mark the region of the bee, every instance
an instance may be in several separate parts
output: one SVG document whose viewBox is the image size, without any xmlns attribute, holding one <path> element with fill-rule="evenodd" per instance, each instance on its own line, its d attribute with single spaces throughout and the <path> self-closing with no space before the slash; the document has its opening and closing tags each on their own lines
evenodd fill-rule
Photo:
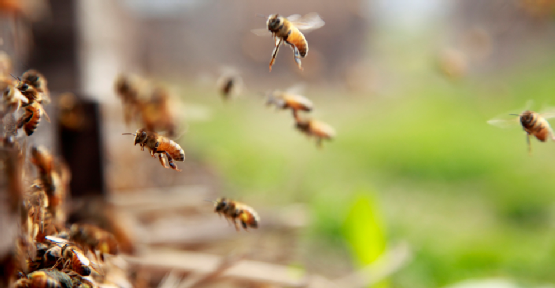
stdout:
<svg viewBox="0 0 555 288">
<path fill-rule="evenodd" d="M 35 131 L 40 123 L 41 118 L 41 114 L 45 116 L 47 121 L 50 122 L 50 118 L 49 117 L 40 103 L 33 100 L 30 104 L 24 105 L 25 111 L 24 113 L 17 122 L 17 129 L 23 128 L 27 136 L 31 136 Z"/>
<path fill-rule="evenodd" d="M 240 94 L 243 86 L 243 82 L 242 78 L 238 73 L 238 72 L 233 69 L 229 67 L 230 68 L 224 69 L 224 71 L 217 81 L 217 86 L 223 99 L 224 100 L 228 100 L 233 97 Z"/>
<path fill-rule="evenodd" d="M 304 30 L 306 32 L 317 29 L 323 26 L 325 23 L 317 13 L 310 13 L 302 17 L 298 14 L 292 15 L 286 18 L 277 14 L 270 15 L 266 21 L 267 29 L 257 29 L 252 31 L 259 36 L 268 35 L 267 31 L 269 30 L 275 41 L 275 47 L 273 51 L 271 60 L 269 64 L 269 70 L 271 71 L 281 44 L 284 42 L 290 45 L 294 52 L 294 59 L 300 69 L 302 70 L 301 61 L 300 59 L 306 57 L 308 50 L 308 44 L 304 35 L 299 31 Z"/>
<path fill-rule="evenodd" d="M 554 112 L 542 113 L 538 113 L 530 110 L 526 110 L 519 114 L 508 114 L 513 116 L 517 116 L 523 129 L 526 133 L 527 139 L 527 144 L 529 153 L 531 153 L 531 147 L 530 136 L 533 136 L 541 142 L 545 142 L 550 139 L 555 141 L 555 137 L 547 119 L 554 118 L 555 114 Z M 511 124 L 512 120 L 505 120 L 501 118 L 497 118 L 488 121 L 489 124 L 501 127 L 505 127 Z"/>
<path fill-rule="evenodd" d="M 40 103 L 50 103 L 50 98 L 49 91 L 47 87 L 47 80 L 42 74 L 35 70 L 32 69 L 27 71 L 22 75 L 21 79 L 22 85 L 27 84 L 32 87 L 35 93 L 38 94 L 38 98 Z"/>
<path fill-rule="evenodd" d="M 239 227 L 237 223 L 238 219 L 242 226 L 246 231 L 248 227 L 253 228 L 258 228 L 258 224 L 260 220 L 258 215 L 254 209 L 242 203 L 224 198 L 220 198 L 215 201 L 209 201 L 214 203 L 214 212 L 218 213 L 221 217 L 222 214 L 230 221 L 234 224 L 237 231 L 239 231 Z"/>
<path fill-rule="evenodd" d="M 335 137 L 336 133 L 333 127 L 323 122 L 311 119 L 300 119 L 296 121 L 296 128 L 310 137 L 315 137 L 317 142 L 317 147 L 321 147 L 323 138 L 324 139 L 330 140 Z"/>
<path fill-rule="evenodd" d="M 20 279 L 16 282 L 14 287 L 19 288 L 63 288 L 69 288 L 72 286 L 62 286 L 60 282 L 55 278 L 47 274 L 45 270 L 40 270 L 31 273 L 27 275 L 27 278 Z"/>
<path fill-rule="evenodd" d="M 29 100 L 25 97 L 22 94 L 10 81 L 6 80 L 4 81 L 0 81 L 0 88 L 3 92 L 2 96 L 3 96 L 3 108 L 0 115 L 0 118 L 3 118 L 7 114 L 16 112 L 20 107 L 29 103 Z"/>
<path fill-rule="evenodd" d="M 82 276 L 88 276 L 91 274 L 92 270 L 89 259 L 85 256 L 84 252 L 76 246 L 69 244 L 64 244 L 61 249 L 61 253 L 62 259 L 66 260 L 64 267 L 70 264 L 71 269 L 77 273 Z"/>
<path fill-rule="evenodd" d="M 141 113 L 140 113 L 145 129 L 149 131 L 166 131 L 168 135 L 173 136 L 175 132 L 174 116 L 171 107 L 171 99 L 169 91 L 165 88 L 157 85 L 153 88 L 150 100 L 141 102 L 139 108 Z"/>
<path fill-rule="evenodd" d="M 166 168 L 170 168 L 166 164 L 162 155 L 165 154 L 168 160 L 169 164 L 171 168 L 177 171 L 182 171 L 174 164 L 173 160 L 178 161 L 185 161 L 185 154 L 182 148 L 175 142 L 163 136 L 161 136 L 154 132 L 150 132 L 143 128 L 137 130 L 135 134 L 131 133 L 124 133 L 121 135 L 131 135 L 135 136 L 135 141 L 134 145 L 140 144 L 142 152 L 144 149 L 145 145 L 149 150 L 152 157 L 154 157 L 157 152 L 161 165 Z"/>
<path fill-rule="evenodd" d="M 298 115 L 298 111 L 304 111 L 309 112 L 313 110 L 313 103 L 307 98 L 294 91 L 296 90 L 291 88 L 285 91 L 281 91 L 277 90 L 267 93 L 267 100 L 266 105 L 268 106 L 273 105 L 279 109 L 291 109 L 295 120 L 299 119 Z"/>
<path fill-rule="evenodd" d="M 118 244 L 114 236 L 110 233 L 102 229 L 92 225 L 86 224 L 73 224 L 70 229 L 70 239 L 84 247 L 84 248 L 92 251 L 97 250 L 101 253 L 101 257 L 105 253 L 114 255 L 118 253 Z"/>
<path fill-rule="evenodd" d="M 141 87 L 141 83 L 144 83 L 144 80 L 135 75 L 131 74 L 125 74 L 121 73 L 116 79 L 114 88 L 117 95 L 121 98 L 123 106 L 124 119 L 127 125 L 129 125 L 134 115 L 138 113 L 140 102 L 138 97 L 139 91 Z"/>
<path fill-rule="evenodd" d="M 41 185 L 44 189 L 48 198 L 48 210 L 54 219 L 56 224 L 59 224 L 63 222 L 65 216 L 62 208 L 65 201 L 66 193 L 66 187 L 70 177 L 69 169 L 62 163 L 55 160 L 53 156 L 49 153 L 47 149 L 41 146 L 38 147 L 34 146 L 31 149 L 31 161 L 37 168 Z"/>
</svg>

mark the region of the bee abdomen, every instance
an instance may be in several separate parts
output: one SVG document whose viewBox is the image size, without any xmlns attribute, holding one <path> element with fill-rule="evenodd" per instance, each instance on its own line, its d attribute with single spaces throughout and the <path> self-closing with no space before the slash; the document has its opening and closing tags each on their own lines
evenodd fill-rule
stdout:
<svg viewBox="0 0 555 288">
<path fill-rule="evenodd" d="M 185 155 L 184 151 L 177 143 L 172 140 L 170 140 L 170 147 L 172 148 L 170 153 L 170 154 L 174 160 L 179 161 L 184 161 L 185 157 Z"/>
</svg>

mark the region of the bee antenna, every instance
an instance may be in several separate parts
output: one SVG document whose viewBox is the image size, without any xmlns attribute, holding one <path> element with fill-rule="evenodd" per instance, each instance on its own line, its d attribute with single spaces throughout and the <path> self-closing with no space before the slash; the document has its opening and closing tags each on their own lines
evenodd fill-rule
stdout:
<svg viewBox="0 0 555 288">
<path fill-rule="evenodd" d="M 22 80 L 18 77 L 17 77 L 10 73 L 11 76 L 15 79 L 19 81 L 20 81 Z"/>
<path fill-rule="evenodd" d="M 132 133 L 122 133 L 122 135 L 131 135 L 136 136 L 136 134 Z"/>
<path fill-rule="evenodd" d="M 268 16 L 258 13 L 255 15 L 258 17 L 264 18 L 267 18 Z"/>
<path fill-rule="evenodd" d="M 521 116 L 518 114 L 510 114 L 508 115 Z"/>
</svg>

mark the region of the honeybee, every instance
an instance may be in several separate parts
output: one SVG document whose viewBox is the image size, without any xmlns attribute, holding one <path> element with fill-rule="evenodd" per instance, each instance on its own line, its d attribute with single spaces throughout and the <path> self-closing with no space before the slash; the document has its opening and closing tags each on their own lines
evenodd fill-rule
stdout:
<svg viewBox="0 0 555 288">
<path fill-rule="evenodd" d="M 154 157 L 157 152 L 161 165 L 165 168 L 169 168 L 166 164 L 161 154 L 165 154 L 168 160 L 169 164 L 171 168 L 177 171 L 182 171 L 174 164 L 173 160 L 178 161 L 185 161 L 185 154 L 182 148 L 175 142 L 163 136 L 161 136 L 154 132 L 147 131 L 143 128 L 137 130 L 135 134 L 131 133 L 124 133 L 121 135 L 131 135 L 135 136 L 135 140 L 134 145 L 140 144 L 142 152 L 144 149 L 145 145 L 149 150 L 152 157 Z"/>
<path fill-rule="evenodd" d="M 530 136 L 533 136 L 541 142 L 545 142 L 550 139 L 555 141 L 555 137 L 547 119 L 554 118 L 555 116 L 555 111 L 544 113 L 538 113 L 530 110 L 526 110 L 519 114 L 508 114 L 514 116 L 518 116 L 518 118 L 511 120 L 503 119 L 503 117 L 493 119 L 488 121 L 489 124 L 501 127 L 506 127 L 511 124 L 517 122 L 513 120 L 519 120 L 527 136 L 527 144 L 529 153 L 531 153 L 531 147 Z"/>
<path fill-rule="evenodd" d="M 57 224 L 58 224 L 64 221 L 64 212 L 62 211 L 62 207 L 65 201 L 66 193 L 66 187 L 69 180 L 69 169 L 62 163 L 58 163 L 45 147 L 39 146 L 40 147 L 33 146 L 31 149 L 31 162 L 36 166 L 39 173 L 39 178 L 48 198 L 48 209 Z"/>
<path fill-rule="evenodd" d="M 118 244 L 114 236 L 110 233 L 102 229 L 92 225 L 86 224 L 73 224 L 70 229 L 70 239 L 84 247 L 84 248 L 92 251 L 97 250 L 101 253 L 101 257 L 105 253 L 114 255 L 118 253 Z"/>
<path fill-rule="evenodd" d="M 174 118 L 171 106 L 171 98 L 168 90 L 161 86 L 155 86 L 152 91 L 151 98 L 147 101 L 140 102 L 140 113 L 145 129 L 149 131 L 166 131 L 171 136 L 175 135 L 175 129 Z"/>
<path fill-rule="evenodd" d="M 50 103 L 50 98 L 49 91 L 47 87 L 47 80 L 42 74 L 35 70 L 32 69 L 27 71 L 23 74 L 21 78 L 22 86 L 23 88 L 23 84 L 27 84 L 34 88 L 34 92 L 38 94 L 38 98 L 40 103 Z"/>
<path fill-rule="evenodd" d="M 25 97 L 22 94 L 10 81 L 6 80 L 4 81 L 0 81 L 0 88 L 3 92 L 3 108 L 0 115 L 0 118 L 9 113 L 13 113 L 17 111 L 20 107 L 29 103 L 29 100 Z"/>
<path fill-rule="evenodd" d="M 310 137 L 315 137 L 317 142 L 316 142 L 318 147 L 321 147 L 323 138 L 324 139 L 330 140 L 336 136 L 336 133 L 333 127 L 323 122 L 311 119 L 300 119 L 296 121 L 296 128 Z"/>
<path fill-rule="evenodd" d="M 239 95 L 242 89 L 243 83 L 242 77 L 233 69 L 225 69 L 229 71 L 224 71 L 220 77 L 217 82 L 217 86 L 223 99 L 228 100 L 234 96 Z"/>
<path fill-rule="evenodd" d="M 234 224 L 237 231 L 239 231 L 239 227 L 237 223 L 238 219 L 242 226 L 246 231 L 248 227 L 253 228 L 258 228 L 258 224 L 260 220 L 258 215 L 254 209 L 242 203 L 224 198 L 219 198 L 215 201 L 212 201 L 215 207 L 214 211 L 220 215 L 224 214 L 223 215 Z"/>
<path fill-rule="evenodd" d="M 259 36 L 268 35 L 267 31 L 269 30 L 275 41 L 275 47 L 272 54 L 272 58 L 269 64 L 269 70 L 271 71 L 281 44 L 284 42 L 290 45 L 294 52 L 294 59 L 300 69 L 302 70 L 301 61 L 300 59 L 305 57 L 308 51 L 308 44 L 304 35 L 300 31 L 302 30 L 306 32 L 317 29 L 323 26 L 325 23 L 317 13 L 310 13 L 302 17 L 298 14 L 292 15 L 286 18 L 277 14 L 270 15 L 267 19 L 267 29 L 257 29 L 252 31 Z"/>
<path fill-rule="evenodd" d="M 64 260 L 66 260 L 64 267 L 66 267 L 69 263 L 72 270 L 83 276 L 87 276 L 91 274 L 92 270 L 89 259 L 85 255 L 81 249 L 74 245 L 68 244 L 64 244 L 61 249 L 61 255 Z"/>
<path fill-rule="evenodd" d="M 299 119 L 298 115 L 298 111 L 304 111 L 309 112 L 313 110 L 313 103 L 307 98 L 303 96 L 298 94 L 294 89 L 291 88 L 285 91 L 281 91 L 277 90 L 267 93 L 267 99 L 266 106 L 273 105 L 280 109 L 292 109 L 293 117 L 297 120 Z"/>
<path fill-rule="evenodd" d="M 144 81 L 143 79 L 135 75 L 131 74 L 125 74 L 121 73 L 116 79 L 114 88 L 117 95 L 121 98 L 123 106 L 124 119 L 127 125 L 129 125 L 134 115 L 139 112 L 139 100 L 138 96 L 141 85 Z"/>
<path fill-rule="evenodd" d="M 62 286 L 61 282 L 50 275 L 49 276 L 45 270 L 40 270 L 31 273 L 27 275 L 27 278 L 20 279 L 16 282 L 14 287 L 19 288 L 65 288 L 69 288 L 72 286 Z"/>
<path fill-rule="evenodd" d="M 41 105 L 37 102 L 33 102 L 30 104 L 25 106 L 25 113 L 18 119 L 17 124 L 17 129 L 23 128 L 27 136 L 31 136 L 35 131 L 40 123 L 41 115 L 45 113 Z"/>
</svg>

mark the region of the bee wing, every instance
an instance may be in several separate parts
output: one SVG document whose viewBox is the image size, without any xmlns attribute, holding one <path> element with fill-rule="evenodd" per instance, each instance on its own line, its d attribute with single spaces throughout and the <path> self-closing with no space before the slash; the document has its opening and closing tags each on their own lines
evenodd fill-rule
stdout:
<svg viewBox="0 0 555 288">
<path fill-rule="evenodd" d="M 272 35 L 270 31 L 266 28 L 261 28 L 257 29 L 252 29 L 251 32 L 258 36 L 270 36 Z"/>
<path fill-rule="evenodd" d="M 539 113 L 541 117 L 543 117 L 545 119 L 555 118 L 555 107 L 547 107 L 549 108 L 545 108 Z"/>
<path fill-rule="evenodd" d="M 304 83 L 298 83 L 290 87 L 286 90 L 286 93 L 298 95 L 302 94 L 305 90 L 306 88 L 306 84 Z"/>
<path fill-rule="evenodd" d="M 507 115 L 503 116 L 497 117 L 487 121 L 488 124 L 502 128 L 508 128 L 516 126 L 519 122 L 519 117 L 511 116 L 513 117 L 506 117 L 511 115 Z"/>
<path fill-rule="evenodd" d="M 294 26 L 300 30 L 303 30 L 305 33 L 309 31 L 317 29 L 322 27 L 325 23 L 317 13 L 313 12 L 301 17 L 299 14 L 295 14 L 288 17 L 287 18 Z"/>
</svg>

